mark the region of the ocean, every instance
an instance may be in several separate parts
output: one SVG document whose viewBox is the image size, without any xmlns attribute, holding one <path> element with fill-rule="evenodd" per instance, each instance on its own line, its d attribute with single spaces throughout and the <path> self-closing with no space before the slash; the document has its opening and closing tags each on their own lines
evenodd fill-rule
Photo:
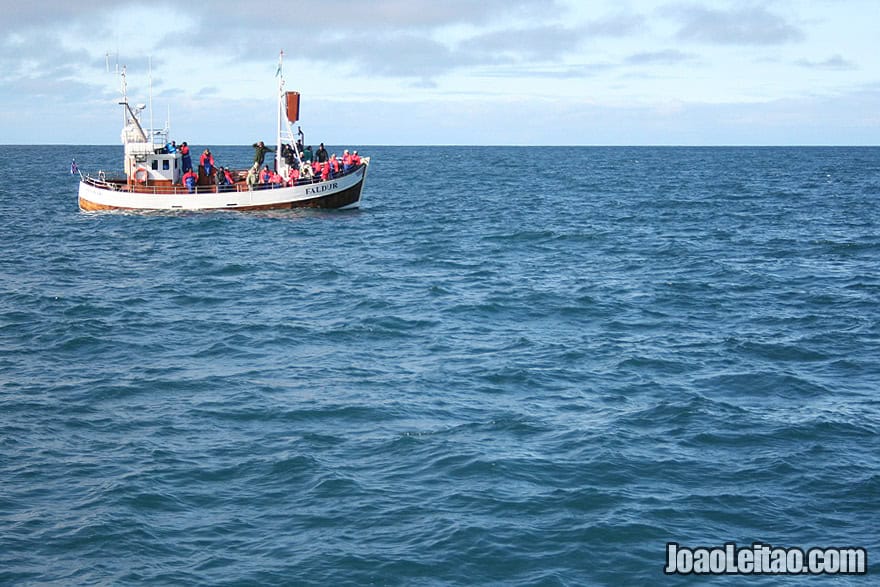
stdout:
<svg viewBox="0 0 880 587">
<path fill-rule="evenodd" d="M 0 585 L 479 585 L 812 584 L 832 577 L 666 575 L 668 543 L 688 547 L 859 547 L 868 553 L 867 575 L 837 576 L 834 585 L 875 585 L 880 562 L 880 148 L 345 147 L 373 157 L 360 210 L 147 214 L 79 213 L 71 158 L 86 172 L 121 168 L 121 146 L 0 146 L 0 360 Z M 247 166 L 252 148 L 210 146 L 219 165 Z"/>
</svg>

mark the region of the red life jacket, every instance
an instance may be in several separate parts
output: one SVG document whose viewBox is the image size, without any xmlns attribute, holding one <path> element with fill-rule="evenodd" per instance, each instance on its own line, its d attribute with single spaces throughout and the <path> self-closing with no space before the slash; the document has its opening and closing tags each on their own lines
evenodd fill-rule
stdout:
<svg viewBox="0 0 880 587">
<path fill-rule="evenodd" d="M 338 173 L 339 171 L 339 164 L 338 160 L 334 157 L 335 158 L 331 158 L 330 162 L 334 173 Z"/>
<path fill-rule="evenodd" d="M 343 155 L 343 159 L 342 159 L 344 167 L 345 166 L 351 166 L 352 164 L 352 156 L 347 153 Z"/>
<path fill-rule="evenodd" d="M 181 180 L 181 184 L 185 186 L 187 185 L 187 179 L 191 179 L 194 187 L 198 182 L 198 176 L 193 170 L 189 170 L 182 176 Z"/>
</svg>

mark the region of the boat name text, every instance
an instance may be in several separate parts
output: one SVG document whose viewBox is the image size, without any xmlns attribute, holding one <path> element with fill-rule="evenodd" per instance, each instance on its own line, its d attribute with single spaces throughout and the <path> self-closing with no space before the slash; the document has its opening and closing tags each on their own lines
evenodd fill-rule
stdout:
<svg viewBox="0 0 880 587">
<path fill-rule="evenodd" d="M 325 184 L 313 187 L 309 187 L 305 190 L 306 195 L 311 195 L 318 194 L 337 188 L 338 184 L 337 182 L 334 182 L 330 184 Z"/>
</svg>

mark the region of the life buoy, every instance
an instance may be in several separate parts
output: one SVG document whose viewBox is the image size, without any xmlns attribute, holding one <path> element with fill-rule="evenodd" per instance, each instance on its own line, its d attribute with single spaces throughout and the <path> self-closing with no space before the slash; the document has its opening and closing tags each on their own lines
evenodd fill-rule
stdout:
<svg viewBox="0 0 880 587">
<path fill-rule="evenodd" d="M 139 166 L 136 170 L 134 176 L 136 182 L 145 184 L 148 178 L 149 174 L 148 170 L 144 166 Z M 143 172 L 143 176 L 141 178 L 141 172 Z"/>
</svg>

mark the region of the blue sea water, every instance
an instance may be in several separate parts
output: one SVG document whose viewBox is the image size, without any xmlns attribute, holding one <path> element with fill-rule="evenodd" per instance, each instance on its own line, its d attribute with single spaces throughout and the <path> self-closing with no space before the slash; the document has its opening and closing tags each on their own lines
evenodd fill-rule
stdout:
<svg viewBox="0 0 880 587">
<path fill-rule="evenodd" d="M 869 574 L 834 578 L 836 585 L 875 585 L 880 563 L 880 148 L 592 148 L 360 147 L 373 158 L 361 210 L 256 213 L 92 214 L 78 212 L 71 157 L 86 171 L 119 168 L 122 147 L 1 146 L 0 156 L 0 335 L 0 585 L 474 585 L 813 584 L 830 578 L 664 576 L 666 542 L 686 545 L 860 546 L 869 549 Z M 216 163 L 245 166 L 250 147 L 215 147 Z"/>
</svg>

